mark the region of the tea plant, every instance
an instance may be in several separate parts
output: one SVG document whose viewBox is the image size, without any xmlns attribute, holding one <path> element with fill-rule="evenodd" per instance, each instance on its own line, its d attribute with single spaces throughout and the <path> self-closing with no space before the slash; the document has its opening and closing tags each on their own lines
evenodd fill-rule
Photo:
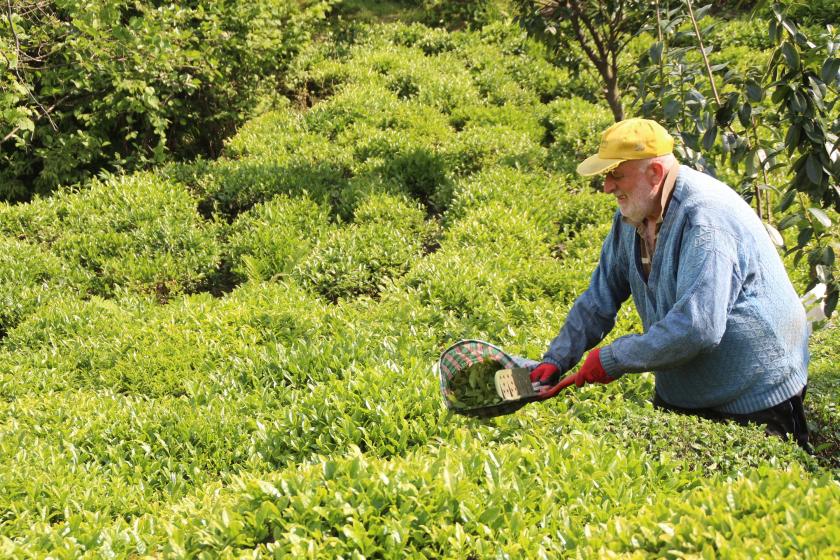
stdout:
<svg viewBox="0 0 840 560">
<path fill-rule="evenodd" d="M 608 386 L 571 387 L 553 400 L 528 405 L 514 414 L 483 421 L 450 414 L 432 368 L 441 352 L 458 339 L 479 338 L 498 344 L 508 353 L 539 360 L 577 296 L 586 286 L 615 212 L 614 203 L 572 172 L 577 158 L 593 149 L 608 110 L 571 95 L 581 79 L 545 61 L 540 47 L 510 23 L 497 22 L 478 30 L 452 33 L 415 24 L 349 26 L 328 41 L 308 45 L 288 78 L 303 90 L 295 103 L 283 102 L 240 128 L 218 160 L 174 164 L 146 173 L 107 178 L 22 205 L 0 205 L 0 320 L 5 331 L 0 349 L 0 557 L 450 557 L 832 557 L 838 555 L 837 364 L 838 330 L 830 324 L 811 339 L 813 362 L 806 401 L 817 457 L 751 426 L 730 425 L 658 411 L 650 403 L 654 381 L 649 374 L 629 375 Z M 606 341 L 642 328 L 628 301 Z M 493 396 L 491 366 L 471 390 Z"/>
<path fill-rule="evenodd" d="M 37 199 L 28 205 L 1 207 L 0 212 L 0 232 L 38 245 L 88 273 L 88 293 L 109 296 L 122 289 L 154 292 L 165 298 L 168 294 L 197 289 L 211 274 L 219 261 L 219 250 L 213 225 L 204 220 L 197 214 L 194 201 L 182 185 L 158 179 L 153 174 L 138 174 L 93 182 L 89 188 L 76 192 L 67 189 L 50 198 Z"/>
</svg>

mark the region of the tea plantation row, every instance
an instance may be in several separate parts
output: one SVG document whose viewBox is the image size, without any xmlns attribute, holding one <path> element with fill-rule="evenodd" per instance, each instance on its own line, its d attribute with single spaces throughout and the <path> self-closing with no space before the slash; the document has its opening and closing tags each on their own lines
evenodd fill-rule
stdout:
<svg viewBox="0 0 840 560">
<path fill-rule="evenodd" d="M 611 118 L 606 110 L 573 95 L 587 84 L 550 64 L 515 27 L 498 24 L 462 34 L 397 24 L 369 28 L 350 43 L 314 44 L 298 61 L 294 79 L 312 107 L 282 106 L 248 123 L 228 144 L 226 157 L 100 180 L 87 188 L 0 209 L 0 327 L 0 555 L 10 557 L 605 557 L 829 557 L 840 553 L 840 487 L 836 471 L 837 330 L 831 326 L 814 335 L 810 404 L 820 458 L 755 430 L 653 411 L 650 376 L 631 376 L 607 387 L 587 387 L 495 420 L 478 422 L 446 414 L 432 368 L 439 352 L 458 338 L 484 337 L 517 354 L 538 358 L 587 281 L 614 208 L 610 200 L 595 193 L 571 171 Z M 640 328 L 636 314 L 626 305 L 610 338 Z"/>
</svg>

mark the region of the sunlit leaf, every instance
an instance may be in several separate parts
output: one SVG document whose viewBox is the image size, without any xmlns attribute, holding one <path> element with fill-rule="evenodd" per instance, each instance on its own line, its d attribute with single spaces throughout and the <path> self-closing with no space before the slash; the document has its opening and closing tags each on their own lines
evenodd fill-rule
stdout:
<svg viewBox="0 0 840 560">
<path fill-rule="evenodd" d="M 831 227 L 832 222 L 828 215 L 820 208 L 810 207 L 808 210 L 814 217 L 818 222 L 819 224 L 825 228 Z"/>
<path fill-rule="evenodd" d="M 783 238 L 777 229 L 770 224 L 765 222 L 764 224 L 767 231 L 771 239 L 776 246 L 780 247 L 784 247 L 785 243 Z"/>
</svg>

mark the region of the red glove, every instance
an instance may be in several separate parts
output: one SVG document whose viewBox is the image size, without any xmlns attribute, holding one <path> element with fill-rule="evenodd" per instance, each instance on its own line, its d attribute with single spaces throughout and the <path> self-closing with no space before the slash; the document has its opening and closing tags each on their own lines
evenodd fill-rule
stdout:
<svg viewBox="0 0 840 560">
<path fill-rule="evenodd" d="M 555 385 L 559 379 L 560 372 L 558 367 L 550 363 L 544 362 L 534 368 L 530 373 L 530 379 L 532 383 L 539 382 L 543 385 Z"/>
<path fill-rule="evenodd" d="M 561 372 L 555 365 L 545 362 L 538 365 L 530 374 L 530 378 L 532 382 L 540 382 L 543 386 L 538 395 L 538 400 L 545 400 L 554 397 L 563 389 L 574 383 L 574 378 L 572 375 L 568 376 L 561 381 L 560 378 Z"/>
<path fill-rule="evenodd" d="M 596 348 L 589 353 L 580 369 L 574 376 L 574 381 L 577 387 L 581 387 L 586 383 L 599 383 L 606 384 L 616 380 L 607 374 L 603 368 L 600 358 L 600 348 Z"/>
</svg>

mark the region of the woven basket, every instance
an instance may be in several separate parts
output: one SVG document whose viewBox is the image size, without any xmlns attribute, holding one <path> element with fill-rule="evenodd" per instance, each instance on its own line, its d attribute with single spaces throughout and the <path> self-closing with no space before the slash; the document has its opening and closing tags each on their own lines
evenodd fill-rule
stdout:
<svg viewBox="0 0 840 560">
<path fill-rule="evenodd" d="M 507 401 L 493 405 L 469 408 L 458 407 L 452 400 L 453 393 L 450 387 L 452 379 L 461 374 L 473 364 L 487 360 L 494 360 L 499 362 L 506 368 L 524 367 L 533 369 L 539 362 L 507 354 L 495 345 L 479 340 L 462 340 L 449 347 L 441 354 L 438 364 L 441 391 L 445 405 L 450 410 L 455 413 L 473 417 L 486 418 L 509 414 L 514 412 L 536 399 L 532 397 L 515 401 Z"/>
</svg>

